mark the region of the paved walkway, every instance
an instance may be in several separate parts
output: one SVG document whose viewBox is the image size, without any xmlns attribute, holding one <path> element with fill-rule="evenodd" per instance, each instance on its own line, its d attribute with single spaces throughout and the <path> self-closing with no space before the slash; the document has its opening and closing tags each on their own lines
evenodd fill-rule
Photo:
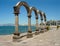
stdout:
<svg viewBox="0 0 60 46">
<path fill-rule="evenodd" d="M 20 42 L 11 42 L 13 41 L 1 42 L 0 40 L 0 46 L 60 46 L 60 29 L 56 30 L 57 29 L 52 29 L 54 30 L 51 30 L 47 32 L 45 32 L 35 36 L 32 38 L 27 39 Z"/>
</svg>

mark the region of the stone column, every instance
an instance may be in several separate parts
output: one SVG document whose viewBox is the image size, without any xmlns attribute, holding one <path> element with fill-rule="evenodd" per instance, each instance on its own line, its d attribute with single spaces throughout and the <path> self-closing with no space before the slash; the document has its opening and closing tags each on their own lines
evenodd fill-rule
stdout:
<svg viewBox="0 0 60 46">
<path fill-rule="evenodd" d="M 44 31 L 47 31 L 46 21 L 46 17 L 45 13 L 43 14 L 44 18 Z"/>
<path fill-rule="evenodd" d="M 18 15 L 15 15 L 15 32 L 18 33 Z"/>
<path fill-rule="evenodd" d="M 43 19 L 41 19 L 41 29 L 43 26 Z"/>
<path fill-rule="evenodd" d="M 18 20 L 18 14 L 15 14 L 15 30 L 13 38 L 13 41 L 20 41 L 18 40 L 20 37 L 20 33 L 18 31 L 18 25 L 19 27 Z"/>
<path fill-rule="evenodd" d="M 46 32 L 47 31 L 46 20 L 44 20 L 44 31 Z"/>
<path fill-rule="evenodd" d="M 31 16 L 29 14 L 28 19 L 28 29 L 27 38 L 31 38 L 33 35 L 32 36 L 31 24 Z"/>
<path fill-rule="evenodd" d="M 18 36 L 19 34 L 18 29 L 19 23 L 18 25 L 19 21 L 18 18 L 18 14 L 15 14 L 15 32 Z"/>
<path fill-rule="evenodd" d="M 46 27 L 46 18 L 44 19 L 45 25 Z"/>
<path fill-rule="evenodd" d="M 43 19 L 41 19 L 41 23 L 43 23 Z M 42 24 L 41 24 L 42 25 Z"/>
<path fill-rule="evenodd" d="M 38 19 L 36 17 L 36 31 L 38 31 Z"/>
<path fill-rule="evenodd" d="M 41 22 L 41 26 L 40 24 L 42 30 L 43 26 L 43 12 L 40 12 Z"/>
<path fill-rule="evenodd" d="M 35 33 L 36 35 L 39 34 L 39 30 L 38 23 L 38 17 L 36 17 L 36 32 Z"/>
<path fill-rule="evenodd" d="M 19 41 L 20 36 L 20 32 L 19 34 L 18 29 L 19 23 L 18 25 L 19 21 L 18 19 L 19 9 L 16 7 L 14 7 L 14 11 L 15 17 L 15 30 L 13 38 L 13 41 Z"/>
<path fill-rule="evenodd" d="M 40 24 L 41 28 L 39 29 L 41 29 L 40 33 L 41 33 L 45 32 L 43 30 L 43 19 L 41 17 L 41 26 Z"/>
<path fill-rule="evenodd" d="M 45 25 L 46 28 L 46 21 L 44 21 Z"/>
</svg>

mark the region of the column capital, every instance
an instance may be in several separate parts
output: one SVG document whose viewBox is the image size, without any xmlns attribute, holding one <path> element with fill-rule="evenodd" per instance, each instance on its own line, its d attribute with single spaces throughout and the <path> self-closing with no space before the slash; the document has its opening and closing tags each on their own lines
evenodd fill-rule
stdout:
<svg viewBox="0 0 60 46">
<path fill-rule="evenodd" d="M 38 19 L 38 17 L 35 18 Z"/>
<path fill-rule="evenodd" d="M 15 6 L 13 7 L 14 9 L 14 14 L 19 14 L 19 8 Z"/>
<path fill-rule="evenodd" d="M 28 18 L 31 18 L 31 16 L 28 16 Z"/>
<path fill-rule="evenodd" d="M 43 21 L 42 17 L 41 20 L 42 21 Z"/>
<path fill-rule="evenodd" d="M 15 15 L 16 16 L 18 16 L 17 12 Z"/>
</svg>

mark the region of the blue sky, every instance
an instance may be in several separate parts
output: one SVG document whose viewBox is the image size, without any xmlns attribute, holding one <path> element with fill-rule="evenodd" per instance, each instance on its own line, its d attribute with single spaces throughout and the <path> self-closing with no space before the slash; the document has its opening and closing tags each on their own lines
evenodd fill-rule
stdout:
<svg viewBox="0 0 60 46">
<path fill-rule="evenodd" d="M 20 1 L 26 1 L 28 3 L 29 6 L 36 7 L 38 10 L 41 10 L 46 13 L 47 20 L 60 20 L 60 0 L 0 0 L 0 24 L 10 24 L 11 23 L 11 24 L 15 24 L 15 17 L 13 13 L 14 13 L 13 6 L 15 6 L 16 3 Z M 27 13 L 25 7 L 22 6 L 22 7 L 20 8 L 20 14 L 19 14 L 19 24 L 28 24 L 28 18 L 27 18 Z M 32 24 L 35 24 L 35 15 L 33 11 L 31 15 L 32 15 L 32 17 L 31 20 L 33 20 L 31 21 L 32 22 Z M 39 18 L 39 23 L 40 23 L 40 18 Z M 40 16 L 39 17 L 40 17 Z"/>
</svg>

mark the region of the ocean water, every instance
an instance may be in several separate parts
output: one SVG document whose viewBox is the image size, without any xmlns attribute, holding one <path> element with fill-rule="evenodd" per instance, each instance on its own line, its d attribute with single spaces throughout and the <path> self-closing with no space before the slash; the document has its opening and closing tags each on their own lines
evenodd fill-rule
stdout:
<svg viewBox="0 0 60 46">
<path fill-rule="evenodd" d="M 13 34 L 15 30 L 15 26 L 0 26 L 0 35 L 4 35 Z M 20 33 L 24 33 L 28 31 L 28 26 L 19 26 L 19 31 Z M 36 27 L 35 26 L 31 26 L 32 31 L 35 31 L 36 29 Z"/>
</svg>

